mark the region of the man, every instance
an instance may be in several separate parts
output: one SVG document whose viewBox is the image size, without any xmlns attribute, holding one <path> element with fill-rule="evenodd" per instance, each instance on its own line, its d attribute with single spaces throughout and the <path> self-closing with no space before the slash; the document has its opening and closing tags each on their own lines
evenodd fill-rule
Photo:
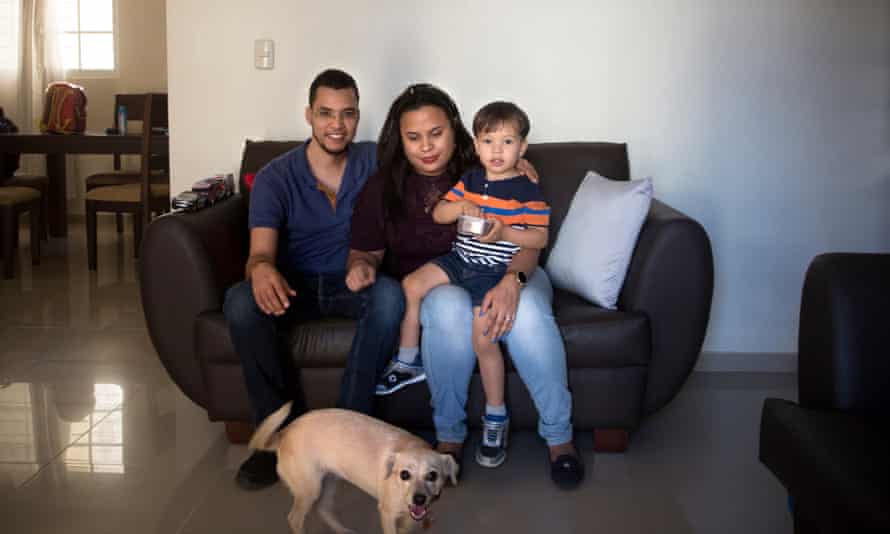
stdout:
<svg viewBox="0 0 890 534">
<path fill-rule="evenodd" d="M 280 337 L 293 322 L 333 315 L 359 319 L 341 386 L 339 407 L 371 413 L 376 376 L 391 356 L 396 328 L 404 309 L 404 301 L 396 301 L 377 285 L 355 294 L 344 284 L 352 208 L 369 175 L 376 170 L 376 145 L 371 142 L 353 143 L 359 119 L 359 93 L 354 79 L 343 71 L 331 69 L 320 73 L 312 83 L 305 118 L 313 133 L 306 143 L 272 161 L 259 172 L 252 188 L 248 222 L 250 230 L 250 249 L 245 271 L 245 280 L 228 289 L 224 309 L 234 346 L 240 357 L 256 424 L 290 400 L 296 401 L 286 424 L 305 411 L 292 358 Z M 244 489 L 258 489 L 277 482 L 275 453 L 256 451 L 242 464 L 235 479 Z"/>
</svg>

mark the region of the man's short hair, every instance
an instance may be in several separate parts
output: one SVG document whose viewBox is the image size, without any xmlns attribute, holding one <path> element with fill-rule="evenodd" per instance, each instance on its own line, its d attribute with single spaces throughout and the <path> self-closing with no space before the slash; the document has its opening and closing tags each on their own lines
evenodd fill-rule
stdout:
<svg viewBox="0 0 890 534">
<path fill-rule="evenodd" d="M 530 130 L 530 122 L 526 113 L 512 102 L 498 101 L 487 104 L 481 108 L 474 117 L 473 124 L 473 132 L 474 136 L 478 136 L 484 132 L 489 132 L 495 130 L 505 123 L 513 123 L 522 139 L 526 138 Z"/>
<path fill-rule="evenodd" d="M 342 70 L 336 69 L 327 69 L 316 76 L 310 86 L 309 99 L 309 105 L 312 106 L 316 98 L 318 87 L 325 87 L 338 90 L 343 89 L 353 89 L 357 102 L 359 98 L 359 93 L 356 82 L 352 76 Z"/>
</svg>

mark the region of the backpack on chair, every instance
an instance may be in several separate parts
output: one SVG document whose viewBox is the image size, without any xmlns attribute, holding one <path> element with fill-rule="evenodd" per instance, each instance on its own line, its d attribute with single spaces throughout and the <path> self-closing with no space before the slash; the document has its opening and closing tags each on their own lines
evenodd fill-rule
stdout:
<svg viewBox="0 0 890 534">
<path fill-rule="evenodd" d="M 83 133 L 86 128 L 86 113 L 87 99 L 83 87 L 66 82 L 53 82 L 46 89 L 43 115 L 40 125 L 41 132 L 62 134 Z"/>
</svg>

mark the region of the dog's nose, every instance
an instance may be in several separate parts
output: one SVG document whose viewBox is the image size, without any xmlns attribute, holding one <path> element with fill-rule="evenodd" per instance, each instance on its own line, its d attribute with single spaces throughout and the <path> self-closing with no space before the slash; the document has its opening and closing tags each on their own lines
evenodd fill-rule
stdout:
<svg viewBox="0 0 890 534">
<path fill-rule="evenodd" d="M 413 497 L 413 503 L 416 505 L 424 505 L 427 499 L 426 495 L 420 494 L 415 494 Z"/>
</svg>

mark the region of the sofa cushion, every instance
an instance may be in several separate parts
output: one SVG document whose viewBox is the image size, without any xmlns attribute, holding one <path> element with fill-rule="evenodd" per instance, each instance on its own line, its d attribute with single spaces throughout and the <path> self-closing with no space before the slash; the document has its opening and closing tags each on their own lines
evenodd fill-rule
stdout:
<svg viewBox="0 0 890 534">
<path fill-rule="evenodd" d="M 595 368 L 645 366 L 649 362 L 650 347 L 647 318 L 642 314 L 610 311 L 592 306 L 576 296 L 557 290 L 554 297 L 554 307 L 558 323 L 565 341 L 569 368 Z M 344 366 L 355 331 L 355 321 L 350 319 L 326 318 L 296 325 L 288 333 L 287 342 L 296 363 L 302 368 L 335 368 Z M 196 318 L 196 340 L 198 356 L 206 363 L 238 363 L 238 358 L 231 343 L 227 324 L 222 312 L 206 312 Z"/>
<path fill-rule="evenodd" d="M 648 213 L 652 198 L 652 184 L 650 179 L 619 182 L 605 178 L 592 171 L 587 173 L 572 201 L 569 211 L 557 236 L 546 266 L 554 286 L 571 291 L 604 308 L 615 309 L 640 230 Z"/>
<path fill-rule="evenodd" d="M 566 291 L 555 289 L 553 308 L 565 345 L 569 369 L 588 368 L 616 368 L 632 366 L 647 366 L 650 360 L 651 348 L 648 319 L 644 314 L 608 310 L 591 305 L 580 297 Z"/>
</svg>

